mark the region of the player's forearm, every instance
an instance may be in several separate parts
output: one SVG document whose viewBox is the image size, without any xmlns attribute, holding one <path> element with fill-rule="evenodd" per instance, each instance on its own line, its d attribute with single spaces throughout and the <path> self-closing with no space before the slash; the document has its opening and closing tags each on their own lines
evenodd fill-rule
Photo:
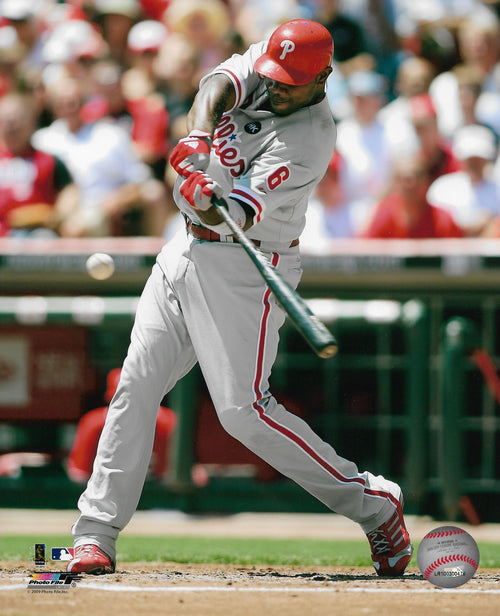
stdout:
<svg viewBox="0 0 500 616">
<path fill-rule="evenodd" d="M 213 207 L 205 211 L 201 211 L 197 212 L 199 218 L 204 224 L 212 226 L 217 225 L 223 222 L 223 220 L 221 216 L 216 209 Z"/>
<path fill-rule="evenodd" d="M 197 94 L 192 107 L 187 116 L 187 125 L 188 131 L 195 129 L 208 132 L 212 135 L 224 112 L 232 108 L 235 101 L 235 94 L 234 87 L 229 78 L 222 74 L 216 74 L 209 78 L 202 86 Z"/>
<path fill-rule="evenodd" d="M 205 225 L 214 226 L 224 222 L 224 221 L 221 215 L 215 207 L 211 207 L 210 209 L 203 211 L 198 211 L 197 214 L 200 219 Z M 235 201 L 244 211 L 246 217 L 243 227 L 242 225 L 243 230 L 249 229 L 253 224 L 253 219 L 255 212 L 247 205 L 239 201 Z"/>
<path fill-rule="evenodd" d="M 225 74 L 215 74 L 203 83 L 187 116 L 187 127 L 189 132 L 194 130 L 207 132 L 212 136 L 224 112 L 233 108 L 236 100 L 236 95 L 233 84 Z M 204 210 L 196 211 L 202 223 L 211 226 L 216 226 L 225 222 L 215 207 Z M 249 207 L 241 203 L 239 207 L 243 210 L 242 220 L 244 220 L 243 229 L 248 229 L 253 223 L 254 211 L 247 211 Z"/>
</svg>

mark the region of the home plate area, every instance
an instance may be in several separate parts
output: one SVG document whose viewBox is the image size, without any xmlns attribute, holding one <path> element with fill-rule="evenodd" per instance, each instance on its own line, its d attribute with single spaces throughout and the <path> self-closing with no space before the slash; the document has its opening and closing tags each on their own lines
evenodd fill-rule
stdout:
<svg viewBox="0 0 500 616">
<path fill-rule="evenodd" d="M 253 613 L 262 613 L 271 616 L 296 616 L 344 614 L 381 614 L 385 616 L 400 615 L 403 607 L 406 615 L 428 615 L 439 614 L 497 616 L 500 599 L 500 570 L 479 570 L 471 581 L 458 589 L 440 590 L 424 580 L 418 569 L 411 567 L 402 579 L 379 579 L 371 568 L 341 567 L 276 567 L 163 563 L 123 563 L 114 575 L 94 577 L 86 575 L 64 593 L 52 594 L 43 591 L 35 594 L 26 588 L 31 574 L 24 564 L 1 563 L 2 575 L 0 598 L 3 614 L 40 614 L 41 610 L 69 610 L 73 616 L 101 613 L 104 608 L 107 616 L 125 616 L 143 614 L 153 616 L 166 613 L 176 616 L 248 616 Z"/>
</svg>

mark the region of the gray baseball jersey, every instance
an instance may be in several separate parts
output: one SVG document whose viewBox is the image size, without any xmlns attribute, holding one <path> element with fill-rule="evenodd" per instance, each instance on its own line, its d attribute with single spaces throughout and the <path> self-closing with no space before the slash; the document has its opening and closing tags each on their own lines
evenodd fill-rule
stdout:
<svg viewBox="0 0 500 616">
<path fill-rule="evenodd" d="M 246 54 L 233 56 L 204 79 L 215 73 L 223 73 L 232 80 L 237 96 L 235 108 L 223 116 L 215 132 L 210 164 L 206 173 L 222 186 L 224 194 L 244 202 L 254 210 L 254 225 L 246 234 L 252 239 L 288 244 L 299 237 L 305 225 L 305 217 L 309 196 L 325 173 L 335 145 L 336 131 L 329 105 L 326 98 L 314 105 L 303 108 L 291 115 L 280 117 L 267 110 L 253 109 L 266 91 L 264 82 L 253 70 L 254 61 L 265 51 L 265 43 L 251 45 Z M 193 220 L 198 221 L 195 211 L 180 195 L 179 188 L 183 178 L 178 178 L 175 186 L 174 197 L 180 209 Z"/>
<path fill-rule="evenodd" d="M 78 503 L 81 514 L 73 528 L 76 546 L 94 542 L 114 560 L 116 539 L 120 530 L 127 524 L 137 507 L 151 454 L 157 409 L 163 397 L 198 361 L 221 424 L 231 434 L 284 475 L 294 480 L 331 509 L 361 524 L 366 533 L 386 521 L 398 506 L 401 495 L 400 487 L 382 477 L 359 471 L 354 463 L 342 458 L 301 419 L 280 405 L 269 391 L 269 377 L 278 350 L 279 331 L 286 317 L 242 247 L 238 243 L 202 241 L 184 232 L 164 245 L 139 301 L 129 349 L 99 444 L 92 476 Z M 325 171 L 334 147 L 335 129 L 326 100 L 281 118 L 252 106 L 263 90 L 263 82 L 251 69 L 265 44 L 252 46 L 244 56 L 235 56 L 217 68 L 231 77 L 237 94 L 235 109 L 223 115 L 215 135 L 208 173 L 231 195 L 253 206 L 255 225 L 248 230 L 249 237 L 259 239 L 273 266 L 295 288 L 301 277 L 299 246 L 290 245 L 303 229 L 308 197 Z M 177 185 L 175 195 L 179 208 L 194 221 L 197 213 L 180 196 Z"/>
</svg>

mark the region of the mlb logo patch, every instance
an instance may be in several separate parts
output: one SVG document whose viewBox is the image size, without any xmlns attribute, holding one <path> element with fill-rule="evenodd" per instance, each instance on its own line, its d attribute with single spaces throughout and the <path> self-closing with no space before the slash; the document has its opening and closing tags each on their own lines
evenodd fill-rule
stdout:
<svg viewBox="0 0 500 616">
<path fill-rule="evenodd" d="M 51 557 L 52 561 L 68 561 L 73 559 L 74 555 L 74 548 L 56 547 L 51 547 Z"/>
</svg>

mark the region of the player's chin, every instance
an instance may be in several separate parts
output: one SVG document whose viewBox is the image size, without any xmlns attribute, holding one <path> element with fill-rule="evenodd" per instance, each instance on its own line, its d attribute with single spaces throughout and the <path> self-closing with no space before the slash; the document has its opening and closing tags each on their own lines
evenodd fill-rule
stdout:
<svg viewBox="0 0 500 616">
<path fill-rule="evenodd" d="M 272 100 L 271 98 L 270 103 L 271 110 L 274 114 L 280 116 L 285 116 L 289 115 L 297 109 L 288 102 Z"/>
</svg>

